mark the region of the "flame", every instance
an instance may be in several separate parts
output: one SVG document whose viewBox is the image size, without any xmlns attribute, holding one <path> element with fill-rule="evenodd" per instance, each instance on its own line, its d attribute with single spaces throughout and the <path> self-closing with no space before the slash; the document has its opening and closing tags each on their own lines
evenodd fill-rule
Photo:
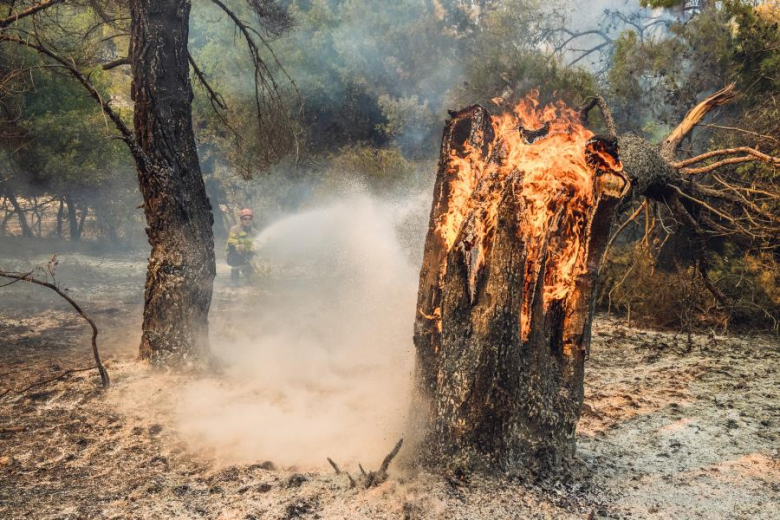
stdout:
<svg viewBox="0 0 780 520">
<path fill-rule="evenodd" d="M 542 283 L 545 309 L 554 301 L 565 300 L 574 290 L 577 277 L 586 272 L 586 232 L 594 204 L 594 188 L 597 169 L 620 171 L 622 167 L 617 159 L 597 144 L 590 146 L 590 164 L 586 158 L 586 150 L 594 134 L 581 124 L 578 112 L 570 109 L 562 102 L 540 106 L 538 92 L 534 91 L 518 103 L 511 112 L 490 117 L 495 136 L 487 153 L 467 142 L 461 155 L 453 152 L 449 160 L 450 198 L 447 212 L 441 216 L 437 228 L 448 250 L 457 245 L 470 254 L 470 287 L 473 291 L 479 271 L 485 261 L 496 225 L 498 207 L 504 187 L 511 176 L 520 176 L 522 189 L 519 197 L 524 203 L 520 219 L 520 238 L 526 247 L 526 271 L 524 278 L 521 329 L 525 338 L 530 328 L 529 320 L 533 296 L 537 283 Z M 593 165 L 594 155 L 600 164 Z"/>
</svg>

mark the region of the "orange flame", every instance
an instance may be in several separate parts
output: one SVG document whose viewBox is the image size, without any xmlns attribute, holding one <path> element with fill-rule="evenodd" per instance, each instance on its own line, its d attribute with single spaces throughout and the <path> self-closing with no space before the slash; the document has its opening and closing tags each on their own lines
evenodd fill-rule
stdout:
<svg viewBox="0 0 780 520">
<path fill-rule="evenodd" d="M 450 159 L 450 203 L 437 228 L 449 251 L 458 240 L 470 251 L 474 260 L 472 279 L 484 263 L 495 225 L 502 188 L 510 175 L 519 175 L 522 180 L 521 199 L 524 203 L 524 214 L 520 216 L 520 230 L 526 250 L 526 267 L 521 328 L 525 337 L 529 331 L 530 302 L 536 285 L 543 282 L 543 296 L 545 307 L 553 301 L 566 299 L 574 289 L 577 277 L 585 273 L 586 244 L 585 235 L 594 202 L 594 170 L 586 161 L 586 144 L 594 134 L 580 123 L 579 113 L 560 102 L 541 107 L 536 90 L 518 103 L 513 111 L 491 118 L 495 137 L 487 154 L 466 143 L 463 158 L 453 152 Z M 609 168 L 620 171 L 620 162 L 600 150 L 595 151 Z M 545 126 L 547 131 L 533 132 Z M 544 273 L 539 272 L 544 263 Z"/>
</svg>

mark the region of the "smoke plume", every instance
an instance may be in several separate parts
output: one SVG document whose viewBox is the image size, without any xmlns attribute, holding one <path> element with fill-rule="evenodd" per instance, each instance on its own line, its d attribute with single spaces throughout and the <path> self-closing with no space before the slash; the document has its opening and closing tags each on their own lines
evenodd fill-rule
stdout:
<svg viewBox="0 0 780 520">
<path fill-rule="evenodd" d="M 259 233 L 256 242 L 264 273 L 257 290 L 236 289 L 228 318 L 213 324 L 212 348 L 227 368 L 221 377 L 193 382 L 185 388 L 178 406 L 179 429 L 196 449 L 210 450 L 218 459 L 231 463 L 270 460 L 283 465 L 324 465 L 328 456 L 343 462 L 359 461 L 376 465 L 404 432 L 414 357 L 411 339 L 415 309 L 418 269 L 417 260 L 429 201 L 422 195 L 399 202 L 380 201 L 363 194 L 352 194 L 334 203 L 283 218 Z M 404 244 L 415 246 L 413 256 Z M 232 290 L 217 286 L 218 291 Z"/>
</svg>

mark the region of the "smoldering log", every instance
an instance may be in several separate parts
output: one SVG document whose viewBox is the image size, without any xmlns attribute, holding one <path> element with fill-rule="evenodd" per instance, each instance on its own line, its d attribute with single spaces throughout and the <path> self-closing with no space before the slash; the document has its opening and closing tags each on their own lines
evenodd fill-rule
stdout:
<svg viewBox="0 0 780 520">
<path fill-rule="evenodd" d="M 451 166 L 455 158 L 477 153 L 485 164 L 502 160 L 488 112 L 478 105 L 456 113 L 445 127 L 421 272 L 414 340 L 417 352 L 416 383 L 418 388 L 412 414 L 420 435 L 417 448 L 424 466 L 456 470 L 542 471 L 560 466 L 563 459 L 574 453 L 574 432 L 582 408 L 584 364 L 589 344 L 598 263 L 606 245 L 616 211 L 629 189 L 628 179 L 619 170 L 617 139 L 596 137 L 588 141 L 585 156 L 593 174 L 594 203 L 587 214 L 585 271 L 574 280 L 574 289 L 566 299 L 544 305 L 546 268 L 554 251 L 551 244 L 567 216 L 562 207 L 535 258 L 531 258 L 521 230 L 527 202 L 521 196 L 525 175 L 521 169 L 502 178 L 494 175 L 481 178 L 482 191 L 496 198 L 494 222 L 483 236 L 476 236 L 484 208 L 470 202 L 453 242 L 448 243 L 441 228 L 446 215 L 473 193 L 463 193 L 461 173 Z M 548 128 L 521 129 L 524 142 L 532 146 L 543 137 Z"/>
</svg>

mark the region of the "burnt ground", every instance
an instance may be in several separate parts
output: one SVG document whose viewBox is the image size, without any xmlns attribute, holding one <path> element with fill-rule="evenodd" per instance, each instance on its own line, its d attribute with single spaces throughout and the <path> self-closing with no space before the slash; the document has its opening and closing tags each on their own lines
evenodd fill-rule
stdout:
<svg viewBox="0 0 780 520">
<path fill-rule="evenodd" d="M 99 342 L 114 384 L 106 393 L 100 390 L 96 372 L 82 372 L 18 395 L 12 393 L 0 398 L 0 518 L 218 518 L 222 519 L 359 518 L 587 518 L 592 512 L 596 518 L 780 518 L 780 458 L 778 436 L 780 421 L 780 350 L 776 336 L 692 336 L 628 328 L 615 319 L 601 317 L 595 322 L 592 355 L 587 365 L 585 414 L 579 426 L 578 455 L 581 460 L 574 479 L 564 482 L 533 483 L 497 478 L 473 478 L 466 484 L 427 474 L 413 474 L 392 464 L 389 481 L 370 489 L 351 488 L 345 475 L 336 475 L 326 463 L 296 467 L 274 463 L 274 452 L 253 462 L 227 464 L 204 450 L 195 450 L 171 420 L 177 387 L 198 376 L 154 370 L 136 361 L 145 263 L 142 251 L 108 254 L 70 252 L 60 256 L 57 278 L 95 319 L 100 329 Z M 87 326 L 64 303 L 44 289 L 20 283 L 0 289 L 0 387 L 17 389 L 68 369 L 90 366 Z M 217 332 L 242 290 L 224 288 L 224 270 L 217 282 L 212 322 Z M 45 263 L 47 256 L 6 247 L 0 254 L 0 266 L 10 269 Z M 272 280 L 260 290 L 271 303 L 274 290 Z"/>
</svg>

